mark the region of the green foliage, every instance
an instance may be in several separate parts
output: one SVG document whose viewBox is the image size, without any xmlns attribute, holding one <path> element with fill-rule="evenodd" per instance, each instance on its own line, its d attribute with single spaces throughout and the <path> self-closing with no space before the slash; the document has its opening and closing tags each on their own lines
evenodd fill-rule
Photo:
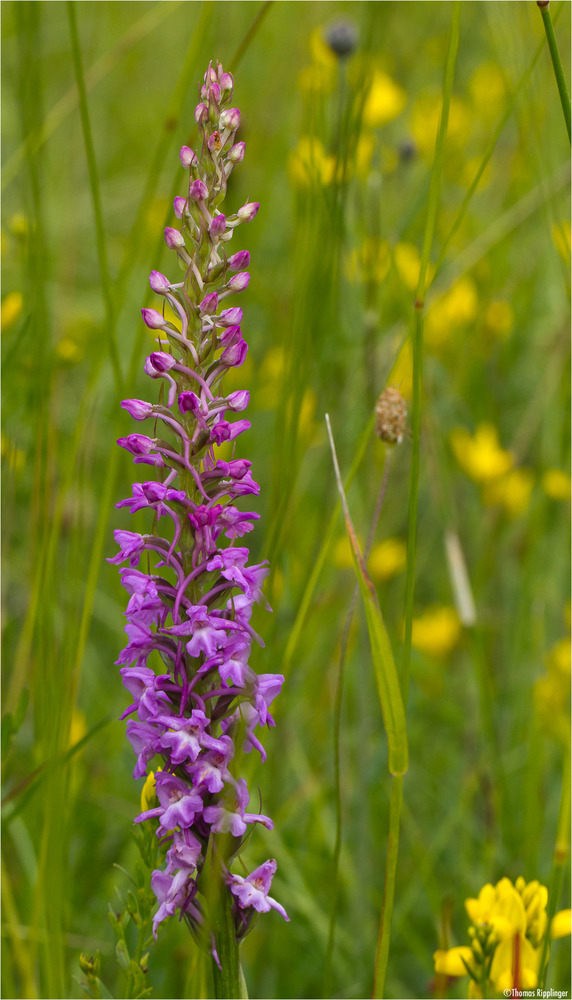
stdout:
<svg viewBox="0 0 572 1000">
<path fill-rule="evenodd" d="M 256 830 L 242 855 L 249 870 L 271 856 L 279 861 L 273 892 L 292 917 L 262 916 L 240 950 L 250 997 L 322 997 L 333 893 L 337 900 L 330 996 L 371 995 L 390 814 L 388 759 L 364 614 L 357 611 L 348 632 L 338 750 L 342 817 L 339 874 L 335 877 L 336 783 L 332 734 L 342 632 L 355 584 L 322 415 L 329 412 L 356 534 L 363 540 L 379 493 L 383 462 L 370 414 L 387 381 L 412 398 L 410 337 L 424 241 L 427 276 L 423 328 L 423 368 L 413 432 L 395 449 L 379 526 L 368 565 L 397 665 L 403 662 L 409 501 L 413 450 L 418 474 L 417 556 L 409 565 L 412 648 L 407 718 L 410 765 L 404 784 L 386 996 L 429 996 L 435 948 L 466 940 L 463 900 L 505 874 L 550 885 L 550 906 L 567 906 L 568 828 L 559 811 L 569 737 L 566 637 L 569 588 L 569 143 L 541 15 L 533 2 L 461 4 L 459 43 L 437 199 L 430 193 L 453 4 L 434 2 L 183 3 L 179 1 L 81 4 L 67 4 L 7 1 L 3 5 L 3 493 L 4 559 L 3 706 L 3 995 L 7 997 L 75 998 L 79 954 L 88 996 L 208 997 L 205 957 L 183 922 L 168 921 L 151 944 L 149 871 L 157 864 L 154 834 L 140 852 L 131 835 L 140 796 L 120 715 L 128 703 L 115 663 L 121 647 L 124 595 L 107 557 L 115 553 L 112 529 L 134 525 L 114 507 L 140 475 L 114 441 L 133 429 L 119 396 L 146 396 L 143 360 L 153 345 L 138 310 L 152 301 L 146 280 L 151 267 L 170 273 L 162 227 L 173 223 L 172 196 L 181 192 L 180 145 L 195 143 L 196 85 L 211 57 L 234 71 L 247 157 L 229 185 L 229 207 L 254 199 L 262 206 L 239 247 L 252 251 L 252 278 L 244 305 L 249 355 L 233 387 L 251 390 L 251 430 L 237 448 L 262 486 L 251 554 L 272 560 L 268 596 L 275 611 L 252 622 L 266 640 L 252 666 L 287 676 L 273 728 L 263 735 L 269 762 L 245 755 L 244 773 L 275 823 L 275 831 Z M 355 52 L 339 62 L 323 41 L 324 29 L 340 14 L 355 19 L 361 39 Z M 552 942 L 546 988 L 570 988 L 570 965 L 564 942 Z M 567 4 L 551 3 L 551 21 L 569 85 Z M 135 873 L 108 925 L 105 907 L 125 878 L 120 870 Z M 428 205 L 435 207 L 431 245 L 426 242 Z M 134 531 L 150 527 L 142 513 Z"/>
</svg>

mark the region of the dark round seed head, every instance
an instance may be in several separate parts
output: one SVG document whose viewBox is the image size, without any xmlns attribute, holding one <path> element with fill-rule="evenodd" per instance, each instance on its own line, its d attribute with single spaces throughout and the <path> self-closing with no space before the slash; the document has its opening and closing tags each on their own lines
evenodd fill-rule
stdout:
<svg viewBox="0 0 572 1000">
<path fill-rule="evenodd" d="M 344 17 L 340 17 L 329 24 L 324 30 L 324 39 L 331 49 L 340 59 L 349 56 L 356 49 L 359 39 L 359 32 L 356 24 L 352 19 Z"/>
</svg>

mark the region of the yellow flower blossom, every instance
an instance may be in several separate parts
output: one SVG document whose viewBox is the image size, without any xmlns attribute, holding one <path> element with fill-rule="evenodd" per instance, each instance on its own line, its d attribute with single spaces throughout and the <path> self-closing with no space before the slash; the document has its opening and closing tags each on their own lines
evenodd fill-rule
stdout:
<svg viewBox="0 0 572 1000">
<path fill-rule="evenodd" d="M 292 181 L 300 186 L 321 185 L 331 184 L 334 178 L 336 163 L 335 157 L 327 154 L 322 143 L 317 137 L 309 136 L 301 136 L 297 148 L 289 157 L 289 173 Z"/>
<path fill-rule="evenodd" d="M 473 960 L 473 952 L 471 948 L 467 946 L 459 946 L 445 950 L 438 950 L 434 953 L 435 973 L 447 976 L 462 976 L 467 975 L 467 968 L 465 962 L 471 969 L 474 965 Z"/>
<path fill-rule="evenodd" d="M 376 544 L 372 549 L 368 562 L 368 568 L 371 578 L 375 581 L 380 581 L 388 579 L 404 571 L 406 565 L 406 557 L 407 547 L 404 539 L 391 537 Z"/>
<path fill-rule="evenodd" d="M 564 676 L 569 678 L 571 673 L 571 640 L 569 636 L 557 641 L 550 651 L 547 660 L 547 665 L 549 669 L 553 669 Z"/>
<path fill-rule="evenodd" d="M 87 729 L 87 724 L 85 715 L 81 710 L 74 706 L 72 712 L 69 739 L 69 747 L 73 746 L 81 740 L 86 735 Z"/>
<path fill-rule="evenodd" d="M 7 294 L 2 301 L 0 309 L 0 324 L 3 332 L 15 324 L 21 315 L 23 307 L 23 297 L 21 292 L 14 291 Z"/>
<path fill-rule="evenodd" d="M 478 305 L 478 295 L 475 283 L 469 276 L 463 276 L 444 294 L 433 301 L 427 311 L 425 326 L 425 339 L 427 346 L 435 350 L 441 347 L 455 330 L 463 326 L 468 326 L 473 323 L 477 315 Z"/>
<path fill-rule="evenodd" d="M 325 42 L 321 27 L 317 27 L 312 32 L 310 38 L 310 52 L 314 65 L 319 66 L 336 71 L 337 63 L 338 59 L 331 47 Z"/>
<path fill-rule="evenodd" d="M 363 121 L 365 126 L 369 128 L 375 128 L 383 126 L 396 118 L 403 110 L 407 102 L 407 96 L 405 90 L 383 71 L 375 69 L 370 89 L 365 102 L 363 113 Z"/>
<path fill-rule="evenodd" d="M 141 790 L 141 811 L 144 812 L 154 807 L 156 796 L 156 790 L 155 772 L 150 771 Z"/>
<path fill-rule="evenodd" d="M 564 471 L 557 468 L 551 468 L 546 470 L 542 477 L 542 486 L 544 491 L 549 498 L 559 501 L 570 501 L 571 495 L 571 479 L 569 474 Z"/>
<path fill-rule="evenodd" d="M 480 65 L 474 72 L 469 82 L 469 92 L 480 121 L 484 117 L 497 117 L 503 108 L 505 97 L 505 85 L 502 72 L 498 65 L 494 63 L 487 62 Z"/>
<path fill-rule="evenodd" d="M 534 482 L 533 472 L 526 468 L 515 468 L 504 475 L 485 484 L 483 495 L 484 502 L 488 505 L 502 505 L 511 516 L 516 516 L 524 512 L 528 507 Z"/>
<path fill-rule="evenodd" d="M 442 109 L 442 94 L 434 95 L 423 94 L 417 100 L 412 110 L 411 123 L 411 129 L 419 150 L 422 155 L 429 158 L 433 156 L 437 131 Z M 466 103 L 453 94 L 450 105 L 447 134 L 447 142 L 449 147 L 461 149 L 465 146 L 471 132 L 473 113 Z"/>
<path fill-rule="evenodd" d="M 442 606 L 433 606 L 427 608 L 420 617 L 412 619 L 412 645 L 426 655 L 440 659 L 446 657 L 458 642 L 461 631 L 461 625 L 454 607 Z"/>
<path fill-rule="evenodd" d="M 487 884 L 481 889 L 477 898 L 469 898 L 464 903 L 472 925 L 468 932 L 472 943 L 470 948 L 460 947 L 434 952 L 435 972 L 447 975 L 460 976 L 467 974 L 467 965 L 474 975 L 469 996 L 481 996 L 480 986 L 485 983 L 498 993 L 515 989 L 532 990 L 537 987 L 540 960 L 547 921 L 548 892 L 537 880 L 528 883 L 520 876 L 514 884 L 507 878 L 503 878 L 495 885 Z M 562 911 L 555 916 L 551 928 L 552 936 L 563 936 L 570 931 L 570 911 Z"/>
<path fill-rule="evenodd" d="M 494 336 L 502 339 L 506 339 L 512 331 L 514 323 L 514 311 L 510 303 L 505 300 L 493 300 L 486 309 L 484 315 L 484 321 L 485 329 Z"/>
<path fill-rule="evenodd" d="M 558 912 L 554 917 L 551 923 L 550 935 L 552 939 L 555 939 L 571 935 L 572 929 L 572 909 L 566 909 Z"/>
<path fill-rule="evenodd" d="M 415 291 L 419 279 L 420 267 L 420 256 L 418 248 L 414 244 L 406 243 L 399 243 L 395 246 L 394 253 L 394 257 L 397 270 L 401 279 L 406 287 L 411 291 Z"/>
<path fill-rule="evenodd" d="M 82 352 L 77 342 L 70 337 L 66 336 L 59 341 L 55 347 L 55 352 L 59 359 L 67 363 L 74 363 L 79 361 L 82 356 Z"/>
<path fill-rule="evenodd" d="M 473 436 L 466 428 L 458 428 L 452 431 L 450 437 L 451 445 L 458 462 L 469 477 L 478 483 L 486 483 L 501 476 L 510 470 L 514 462 L 513 454 L 500 448 L 496 427 L 489 423 L 480 423 Z"/>
</svg>

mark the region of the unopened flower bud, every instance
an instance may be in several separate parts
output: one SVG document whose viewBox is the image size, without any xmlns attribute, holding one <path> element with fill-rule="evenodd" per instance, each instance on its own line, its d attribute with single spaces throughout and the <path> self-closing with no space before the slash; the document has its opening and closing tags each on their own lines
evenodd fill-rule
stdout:
<svg viewBox="0 0 572 1000">
<path fill-rule="evenodd" d="M 206 86 L 217 81 L 218 78 L 215 70 L 212 66 L 210 63 L 204 75 L 204 81 Z"/>
<path fill-rule="evenodd" d="M 237 342 L 229 345 L 222 354 L 220 358 L 220 362 L 227 367 L 238 367 L 242 365 L 246 357 L 248 350 L 248 346 L 245 340 L 241 339 Z"/>
<path fill-rule="evenodd" d="M 158 351 L 152 353 L 146 360 L 144 368 L 147 375 L 155 376 L 157 373 L 162 374 L 168 372 L 176 363 L 175 358 L 165 352 Z"/>
<path fill-rule="evenodd" d="M 165 240 L 167 247 L 171 249 L 185 248 L 185 240 L 183 234 L 179 231 L 170 227 L 166 227 L 164 232 Z"/>
<path fill-rule="evenodd" d="M 170 281 L 160 272 L 153 270 L 149 277 L 149 283 L 152 290 L 159 294 L 164 294 L 170 290 Z"/>
<path fill-rule="evenodd" d="M 209 111 L 207 105 L 203 103 L 199 103 L 195 109 L 195 120 L 199 125 L 208 121 L 209 117 Z"/>
<path fill-rule="evenodd" d="M 197 157 L 193 150 L 187 146 L 182 146 L 180 150 L 179 156 L 181 164 L 184 168 L 189 168 L 193 165 L 197 165 Z"/>
<path fill-rule="evenodd" d="M 236 130 L 239 126 L 241 118 L 239 109 L 234 108 L 223 111 L 221 114 L 219 121 L 219 127 L 222 129 L 227 129 L 232 132 Z"/>
<path fill-rule="evenodd" d="M 222 100 L 225 100 L 231 96 L 234 88 L 234 82 L 232 74 L 226 72 L 221 75 L 219 83 L 220 87 Z"/>
<path fill-rule="evenodd" d="M 236 164 L 240 163 L 244 159 L 245 151 L 245 141 L 241 141 L 234 144 L 229 151 L 227 155 L 227 158 L 231 163 Z"/>
<path fill-rule="evenodd" d="M 81 952 L 79 959 L 79 965 L 82 972 L 90 979 L 99 977 L 100 971 L 100 956 L 98 951 L 92 956 Z"/>
<path fill-rule="evenodd" d="M 226 226 L 226 218 L 224 214 L 220 214 L 214 217 L 209 227 L 209 231 L 212 237 L 219 237 L 225 232 Z"/>
<path fill-rule="evenodd" d="M 189 186 L 189 200 L 193 202 L 198 202 L 204 200 L 208 195 L 208 189 L 205 183 L 201 180 L 197 179 Z"/>
<path fill-rule="evenodd" d="M 150 308 L 143 308 L 141 311 L 144 322 L 151 329 L 162 329 L 166 326 L 166 321 L 162 315 L 157 310 Z"/>
<path fill-rule="evenodd" d="M 237 213 L 238 219 L 242 222 L 251 222 L 256 215 L 259 209 L 259 203 L 247 203 L 239 209 Z"/>
<path fill-rule="evenodd" d="M 216 292 L 214 292 L 207 295 L 201 302 L 199 306 L 199 310 L 202 315 L 211 315 L 215 313 L 218 306 L 218 296 Z"/>
<path fill-rule="evenodd" d="M 244 271 L 236 274 L 231 277 L 228 283 L 228 288 L 234 292 L 239 292 L 246 289 L 250 280 L 250 276 L 248 272 Z"/>
<path fill-rule="evenodd" d="M 240 251 L 228 258 L 229 268 L 233 271 L 238 271 L 249 266 L 250 260 L 250 253 L 247 251 Z"/>
<path fill-rule="evenodd" d="M 132 417 L 137 420 L 144 420 L 153 415 L 153 409 L 152 404 L 142 400 L 136 399 L 128 399 L 121 402 L 121 407 L 127 410 Z"/>
<path fill-rule="evenodd" d="M 243 317 L 243 310 L 239 307 L 231 307 L 233 308 L 226 309 L 222 311 L 217 319 L 218 324 L 222 326 L 240 325 Z"/>
<path fill-rule="evenodd" d="M 219 105 L 221 101 L 221 93 L 220 88 L 218 82 L 213 82 L 210 86 L 208 92 L 209 100 L 213 102 L 217 105 Z"/>
<path fill-rule="evenodd" d="M 230 409 L 236 412 L 242 411 L 248 406 L 250 395 L 247 390 L 237 390 L 229 395 L 226 402 L 229 408 Z"/>
<path fill-rule="evenodd" d="M 379 397 L 376 406 L 376 432 L 380 439 L 388 443 L 397 444 L 402 441 L 407 419 L 407 409 L 405 401 L 400 392 L 389 385 Z"/>
<path fill-rule="evenodd" d="M 180 196 L 176 196 L 173 203 L 174 213 L 178 219 L 182 219 L 183 217 L 186 204 L 187 204 L 186 199 Z"/>
</svg>

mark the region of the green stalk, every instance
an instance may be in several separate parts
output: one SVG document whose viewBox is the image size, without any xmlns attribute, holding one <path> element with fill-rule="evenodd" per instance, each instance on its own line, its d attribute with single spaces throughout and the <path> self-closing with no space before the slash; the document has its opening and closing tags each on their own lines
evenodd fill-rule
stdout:
<svg viewBox="0 0 572 1000">
<path fill-rule="evenodd" d="M 541 958 L 539 966 L 539 991 L 544 989 L 548 965 L 549 955 L 550 931 L 553 918 L 557 909 L 563 885 L 564 873 L 570 851 L 570 814 L 571 792 L 571 765 L 569 749 L 565 750 L 562 772 L 562 785 L 560 806 L 549 887 L 547 917 L 547 925 L 543 942 Z"/>
<path fill-rule="evenodd" d="M 375 1000 L 382 1000 L 385 996 L 385 980 L 388 961 L 397 864 L 399 845 L 400 822 L 403 800 L 403 775 L 393 775 L 392 780 L 389 819 L 389 827 L 387 843 L 383 902 L 375 961 L 374 982 L 372 996 Z"/>
<path fill-rule="evenodd" d="M 405 612 L 405 633 L 401 664 L 401 690 L 406 708 L 409 684 L 414 593 L 419 485 L 422 373 L 423 353 L 423 314 L 427 277 L 438 212 L 447 128 L 459 42 L 461 3 L 457 0 L 453 6 L 444 82 L 442 111 L 436 143 L 419 277 L 415 298 L 415 316 L 412 347 L 413 368 L 412 433 L 412 452 L 410 476 Z M 388 961 L 399 844 L 400 820 L 403 801 L 403 776 L 395 773 L 392 779 L 383 902 L 375 962 L 373 998 L 385 997 L 385 981 Z"/>
<path fill-rule="evenodd" d="M 441 179 L 444 160 L 445 143 L 459 41 L 461 3 L 457 0 L 453 6 L 451 27 L 446 64 L 443 94 L 443 104 L 436 145 L 428 202 L 427 216 L 421 258 L 420 273 L 415 298 L 415 315 L 412 339 L 413 377 L 412 419 L 412 451 L 410 475 L 405 610 L 405 631 L 401 662 L 401 686 L 406 705 L 409 685 L 414 592 L 415 584 L 415 565 L 419 484 L 421 408 L 423 349 L 423 314 L 428 270 L 435 231 L 440 198 Z"/>
<path fill-rule="evenodd" d="M 79 99 L 79 107 L 87 161 L 94 215 L 97 252 L 102 290 L 104 299 L 110 356 L 114 374 L 117 392 L 122 394 L 123 380 L 116 337 L 116 321 L 109 267 L 99 184 L 99 178 L 93 142 L 84 75 L 74 0 L 67 0 L 67 7 L 72 54 Z"/>
<path fill-rule="evenodd" d="M 537 0 L 537 4 L 540 10 L 543 21 L 548 46 L 552 62 L 568 135 L 569 141 L 571 140 L 571 105 L 554 29 L 549 7 L 549 0 Z"/>
</svg>

